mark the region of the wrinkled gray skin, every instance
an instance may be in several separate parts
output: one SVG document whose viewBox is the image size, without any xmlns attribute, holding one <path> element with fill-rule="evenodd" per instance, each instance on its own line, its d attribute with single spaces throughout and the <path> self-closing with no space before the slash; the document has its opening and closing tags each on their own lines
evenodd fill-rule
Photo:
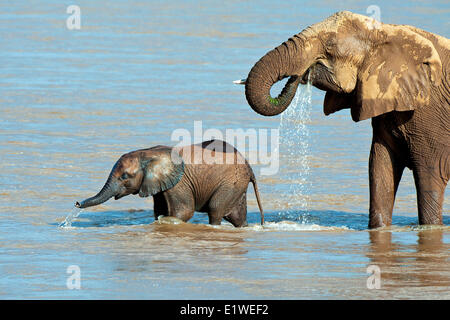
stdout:
<svg viewBox="0 0 450 320">
<path fill-rule="evenodd" d="M 75 206 L 82 208 L 98 205 L 113 197 L 117 200 L 129 194 L 137 194 L 141 197 L 153 196 L 155 220 L 161 215 L 178 218 L 186 222 L 192 217 L 195 211 L 208 213 L 210 224 L 219 225 L 223 218 L 237 227 L 247 226 L 247 215 L 246 194 L 249 181 L 253 184 L 261 216 L 261 225 L 265 222 L 255 178 L 251 167 L 242 155 L 232 146 L 220 140 L 213 140 L 198 144 L 177 148 L 161 146 L 131 152 L 122 156 L 114 166 L 104 186 L 98 194 L 81 202 L 77 202 Z"/>
<path fill-rule="evenodd" d="M 340 12 L 323 21 L 305 29 L 263 56 L 251 70 L 245 82 L 246 97 L 253 110 L 267 117 L 282 113 L 289 105 L 299 84 L 304 83 L 309 76 L 313 85 L 326 92 L 323 111 L 327 115 L 349 107 L 354 122 L 372 118 L 373 136 L 369 162 L 370 198 L 369 229 L 391 225 L 395 195 L 405 166 L 413 171 L 417 194 L 419 224 L 442 224 L 442 212 L 445 189 L 450 176 L 450 67 L 450 41 L 443 37 L 407 25 L 392 25 L 376 22 L 367 17 L 349 12 Z M 270 88 L 276 82 L 286 77 L 290 78 L 277 98 L 270 97 Z"/>
</svg>

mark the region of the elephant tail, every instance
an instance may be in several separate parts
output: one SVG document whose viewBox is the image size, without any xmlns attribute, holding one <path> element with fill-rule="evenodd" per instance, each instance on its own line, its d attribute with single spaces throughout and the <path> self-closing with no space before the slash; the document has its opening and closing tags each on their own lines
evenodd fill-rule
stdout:
<svg viewBox="0 0 450 320">
<path fill-rule="evenodd" d="M 257 185 L 256 179 L 253 172 L 251 170 L 251 174 L 250 181 L 252 182 L 254 190 L 261 216 L 261 225 L 264 225 L 264 212 L 261 203 L 260 196 Z"/>
</svg>

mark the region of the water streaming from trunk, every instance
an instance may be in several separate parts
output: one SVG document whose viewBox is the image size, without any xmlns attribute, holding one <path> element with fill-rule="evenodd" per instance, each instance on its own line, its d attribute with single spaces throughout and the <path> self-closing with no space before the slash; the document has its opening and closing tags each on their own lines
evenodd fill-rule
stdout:
<svg viewBox="0 0 450 320">
<path fill-rule="evenodd" d="M 310 152 L 310 134 L 308 124 L 310 121 L 310 115 L 312 96 L 312 86 L 309 77 L 306 85 L 298 87 L 296 94 L 289 107 L 282 113 L 279 126 L 280 134 L 280 142 L 279 146 L 280 150 L 280 176 L 282 177 L 284 186 L 289 186 L 279 192 L 280 196 L 279 200 L 280 208 L 289 212 L 297 211 L 307 212 L 308 208 L 310 188 L 309 174 L 310 170 L 309 156 Z M 303 222 L 306 217 L 302 215 Z"/>
<path fill-rule="evenodd" d="M 83 210 L 84 209 L 74 208 L 73 208 L 62 223 L 59 224 L 59 227 L 62 228 L 70 228 L 72 227 L 72 223 L 80 214 Z"/>
</svg>

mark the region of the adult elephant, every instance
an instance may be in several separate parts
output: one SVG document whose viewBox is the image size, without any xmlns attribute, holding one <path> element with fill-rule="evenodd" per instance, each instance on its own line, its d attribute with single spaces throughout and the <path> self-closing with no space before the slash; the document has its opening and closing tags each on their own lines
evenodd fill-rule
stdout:
<svg viewBox="0 0 450 320">
<path fill-rule="evenodd" d="M 391 225 L 395 194 L 405 166 L 413 171 L 417 192 L 419 224 L 442 224 L 442 209 L 445 190 L 450 174 L 450 131 L 449 106 L 450 94 L 449 81 L 450 41 L 443 37 L 410 26 L 383 24 L 367 17 L 349 12 L 339 12 L 319 23 L 312 25 L 269 52 L 254 65 L 245 81 L 245 93 L 249 104 L 257 113 L 267 116 L 277 115 L 286 109 L 294 96 L 299 83 L 305 84 L 309 77 L 313 85 L 326 92 L 324 103 L 324 113 L 328 115 L 342 109 L 350 108 L 352 119 L 356 122 L 372 117 L 373 137 L 369 161 L 370 201 L 369 228 Z M 270 94 L 270 86 L 286 77 L 290 77 L 279 96 L 273 99 Z"/>
</svg>

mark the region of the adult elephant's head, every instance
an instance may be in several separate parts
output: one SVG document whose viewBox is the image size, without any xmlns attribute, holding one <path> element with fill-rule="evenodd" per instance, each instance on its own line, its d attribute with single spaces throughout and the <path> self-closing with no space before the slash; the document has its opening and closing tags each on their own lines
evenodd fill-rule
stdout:
<svg viewBox="0 0 450 320">
<path fill-rule="evenodd" d="M 313 85 L 325 91 L 324 110 L 325 115 L 350 107 L 353 120 L 358 121 L 373 117 L 393 110 L 400 111 L 412 110 L 419 106 L 429 104 L 431 86 L 440 84 L 442 69 L 440 57 L 425 31 L 419 30 L 409 26 L 382 24 L 368 17 L 348 12 L 339 12 L 319 23 L 312 25 L 269 52 L 258 61 L 251 70 L 245 82 L 246 99 L 254 111 L 266 116 L 272 116 L 283 112 L 289 105 L 300 82 L 305 84 L 309 77 Z M 273 99 L 270 94 L 270 89 L 274 83 L 286 77 L 290 77 L 279 96 Z"/>
<path fill-rule="evenodd" d="M 124 155 L 118 160 L 111 171 L 105 184 L 101 190 L 96 195 L 81 202 L 76 202 L 75 206 L 79 208 L 85 208 L 101 204 L 113 197 L 117 200 L 129 194 L 138 194 L 142 197 L 146 197 L 169 189 L 175 186 L 181 179 L 184 173 L 184 162 L 175 149 L 163 146 L 156 146 L 156 147 L 134 151 Z"/>
</svg>

